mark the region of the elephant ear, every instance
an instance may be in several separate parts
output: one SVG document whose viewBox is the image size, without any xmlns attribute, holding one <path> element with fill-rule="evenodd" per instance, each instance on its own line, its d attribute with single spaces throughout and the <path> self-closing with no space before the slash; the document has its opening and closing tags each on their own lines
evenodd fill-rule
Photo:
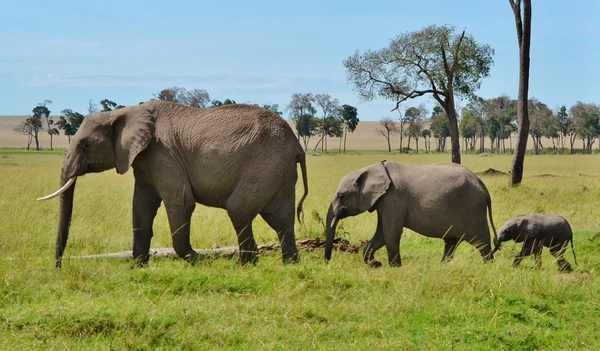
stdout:
<svg viewBox="0 0 600 351">
<path fill-rule="evenodd" d="M 385 194 L 391 183 L 391 180 L 386 168 L 385 168 L 383 163 L 384 162 L 368 167 L 356 177 L 355 185 L 358 189 L 360 212 L 368 211 L 371 212 L 374 210 L 374 206 L 378 199 Z"/>
<path fill-rule="evenodd" d="M 137 106 L 118 109 L 111 112 L 111 117 L 113 125 L 113 132 L 116 167 L 118 174 L 124 174 L 129 169 L 137 155 L 147 147 L 154 136 L 155 126 L 155 118 L 152 110 L 145 106 Z"/>
<path fill-rule="evenodd" d="M 540 234 L 541 230 L 541 225 L 538 223 L 530 221 L 526 219 L 518 220 L 517 226 L 518 230 L 518 234 L 515 242 L 519 243 L 536 237 Z"/>
</svg>

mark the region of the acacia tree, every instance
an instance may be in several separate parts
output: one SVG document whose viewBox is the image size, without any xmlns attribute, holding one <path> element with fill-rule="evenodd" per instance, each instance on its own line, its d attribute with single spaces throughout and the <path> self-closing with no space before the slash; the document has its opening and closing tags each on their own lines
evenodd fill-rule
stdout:
<svg viewBox="0 0 600 351">
<path fill-rule="evenodd" d="M 452 141 L 452 162 L 460 164 L 460 149 L 455 98 L 470 97 L 480 86 L 482 78 L 487 77 L 493 62 L 492 58 L 494 51 L 489 45 L 477 43 L 471 35 L 467 35 L 464 30 L 460 34 L 456 33 L 454 27 L 448 25 L 442 26 L 430 25 L 417 31 L 404 33 L 393 39 L 388 47 L 375 51 L 357 52 L 344 61 L 348 79 L 353 85 L 359 96 L 364 100 L 372 100 L 377 96 L 396 101 L 395 111 L 403 101 L 431 94 L 444 110 L 449 121 Z"/>
<path fill-rule="evenodd" d="M 65 135 L 68 137 L 68 141 L 70 145 L 70 142 L 72 137 L 77 131 L 79 127 L 83 121 L 84 117 L 81 113 L 75 112 L 70 109 L 65 109 L 61 111 L 62 115 L 59 117 L 59 121 L 55 124 L 59 127 L 58 128 L 63 130 Z"/>
<path fill-rule="evenodd" d="M 32 112 L 34 117 L 42 120 L 43 117 L 46 122 L 47 130 L 50 137 L 50 150 L 53 151 L 53 136 L 59 134 L 58 129 L 54 127 L 54 120 L 50 116 L 51 111 L 48 109 L 47 105 L 53 102 L 49 100 L 44 100 L 43 102 L 38 104 L 37 106 L 33 108 Z M 37 136 L 36 141 L 37 143 Z"/>
<path fill-rule="evenodd" d="M 379 122 L 379 127 L 377 128 L 377 132 L 378 132 L 386 138 L 388 147 L 388 152 L 392 153 L 391 152 L 391 146 L 390 139 L 391 135 L 397 131 L 397 127 L 393 119 L 388 117 L 384 117 L 386 118 L 382 118 Z"/>
<path fill-rule="evenodd" d="M 348 130 L 352 133 L 355 131 L 360 120 L 357 116 L 357 111 L 356 107 L 344 104 L 339 111 L 339 115 L 342 121 L 343 125 L 343 151 L 346 152 L 346 141 Z"/>
<path fill-rule="evenodd" d="M 37 134 L 42 128 L 42 124 L 41 119 L 32 118 L 30 115 L 26 120 L 13 129 L 14 132 L 18 134 L 26 135 L 28 139 L 27 140 L 27 150 L 30 150 L 30 146 L 35 137 L 37 142 Z"/>
<path fill-rule="evenodd" d="M 524 161 L 529 131 L 528 97 L 530 59 L 531 17 L 531 0 L 509 0 L 515 19 L 519 50 L 519 82 L 517 110 L 518 127 L 516 145 L 513 155 L 511 175 L 511 185 L 515 186 L 521 183 L 523 174 Z M 521 13 L 521 4 L 523 1 L 523 13 Z"/>
</svg>

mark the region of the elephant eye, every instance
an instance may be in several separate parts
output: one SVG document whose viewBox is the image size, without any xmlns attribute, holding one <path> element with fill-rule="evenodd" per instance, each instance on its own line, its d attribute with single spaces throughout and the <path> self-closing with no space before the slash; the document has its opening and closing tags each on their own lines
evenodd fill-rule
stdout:
<svg viewBox="0 0 600 351">
<path fill-rule="evenodd" d="M 343 193 L 338 193 L 337 196 L 340 200 L 341 199 L 343 198 Z"/>
</svg>

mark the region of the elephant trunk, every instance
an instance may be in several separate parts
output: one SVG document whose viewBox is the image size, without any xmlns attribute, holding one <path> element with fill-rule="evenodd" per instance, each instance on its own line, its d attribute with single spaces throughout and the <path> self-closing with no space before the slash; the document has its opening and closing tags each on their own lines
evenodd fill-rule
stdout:
<svg viewBox="0 0 600 351">
<path fill-rule="evenodd" d="M 493 250 L 492 249 L 492 254 L 499 250 L 500 250 L 501 246 L 501 241 L 499 237 L 496 237 L 494 240 L 494 246 L 495 246 Z"/>
<path fill-rule="evenodd" d="M 72 216 L 74 192 L 76 183 L 76 177 L 69 178 L 64 169 L 61 178 L 61 187 L 65 185 L 66 183 L 71 181 L 73 184 L 60 194 L 60 209 L 58 229 L 55 251 L 55 264 L 56 268 L 61 268 L 61 260 L 66 246 L 69 233 L 70 222 Z"/>
<path fill-rule="evenodd" d="M 332 205 L 330 205 L 327 215 L 326 220 L 326 238 L 325 257 L 326 261 L 330 261 L 333 245 L 336 229 L 338 222 L 338 218 L 335 216 Z"/>
</svg>

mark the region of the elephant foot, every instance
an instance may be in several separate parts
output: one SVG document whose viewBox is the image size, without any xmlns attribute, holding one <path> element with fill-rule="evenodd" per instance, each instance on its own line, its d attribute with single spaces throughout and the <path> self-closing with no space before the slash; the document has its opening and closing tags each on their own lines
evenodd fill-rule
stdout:
<svg viewBox="0 0 600 351">
<path fill-rule="evenodd" d="M 258 263 L 258 252 L 254 251 L 240 251 L 239 260 L 238 258 L 238 263 L 244 266 L 245 265 L 251 264 L 253 265 Z"/>
<path fill-rule="evenodd" d="M 569 263 L 565 263 L 563 264 L 559 264 L 559 271 L 562 272 L 571 272 L 573 271 L 571 265 Z"/>
<path fill-rule="evenodd" d="M 296 253 L 291 255 L 289 254 L 283 254 L 282 259 L 283 264 L 295 264 L 299 262 L 299 256 L 297 252 Z"/>
<path fill-rule="evenodd" d="M 374 268 L 378 268 L 382 267 L 382 263 L 378 261 L 374 260 L 370 263 L 369 262 L 369 267 Z"/>
<path fill-rule="evenodd" d="M 192 251 L 183 257 L 184 261 L 192 265 L 194 265 L 200 260 L 200 256 L 196 251 L 192 250 L 190 250 Z"/>
<path fill-rule="evenodd" d="M 144 268 L 148 266 L 149 259 L 149 255 L 142 255 L 144 256 L 134 257 L 134 264 L 132 265 L 132 269 L 137 268 Z"/>
</svg>

